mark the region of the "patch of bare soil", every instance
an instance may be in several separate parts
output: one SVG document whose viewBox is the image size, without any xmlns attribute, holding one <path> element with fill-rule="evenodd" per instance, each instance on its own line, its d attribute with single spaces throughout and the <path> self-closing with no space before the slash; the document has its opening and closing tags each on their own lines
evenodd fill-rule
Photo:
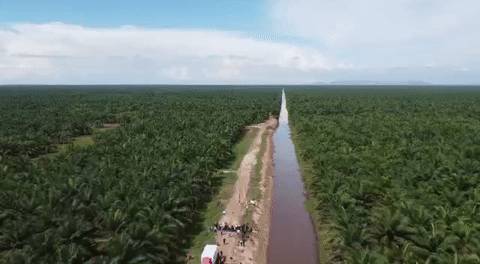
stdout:
<svg viewBox="0 0 480 264">
<path fill-rule="evenodd" d="M 118 123 L 104 123 L 103 126 L 103 128 L 108 129 L 112 129 L 120 127 L 120 124 Z"/>
<path fill-rule="evenodd" d="M 262 136 L 266 133 L 266 149 L 261 161 L 262 163 L 261 178 L 260 182 L 261 200 L 257 202 L 253 211 L 253 231 L 246 242 L 245 246 L 240 246 L 240 236 L 234 233 L 220 232 L 217 233 L 217 243 L 220 247 L 220 249 L 226 257 L 226 263 L 240 263 L 244 264 L 251 263 L 266 263 L 266 258 L 269 234 L 269 226 L 272 194 L 273 178 L 273 134 L 279 122 L 273 117 L 264 123 L 254 126 L 259 129 L 247 153 L 244 157 L 237 172 L 238 178 L 235 184 L 233 193 L 225 209 L 225 213 L 219 222 L 221 224 L 227 223 L 229 225 L 241 225 L 247 208 L 249 204 L 247 193 L 250 186 L 250 180 L 254 172 L 257 161 L 257 156 L 260 150 L 262 142 Z"/>
</svg>

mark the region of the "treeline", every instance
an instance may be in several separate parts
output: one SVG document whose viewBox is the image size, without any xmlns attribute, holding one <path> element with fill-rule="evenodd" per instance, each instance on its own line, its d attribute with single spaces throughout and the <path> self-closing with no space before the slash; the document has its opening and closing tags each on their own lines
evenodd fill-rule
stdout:
<svg viewBox="0 0 480 264">
<path fill-rule="evenodd" d="M 0 100 L 11 107 L 2 106 L 1 140 L 15 146 L 26 146 L 14 151 L 2 144 L 0 165 L 0 263 L 181 263 L 185 248 L 189 242 L 200 212 L 220 182 L 216 171 L 232 160 L 232 148 L 240 137 L 244 126 L 264 121 L 270 114 L 277 114 L 281 94 L 276 90 L 183 90 L 179 91 L 147 89 L 143 90 L 78 90 L 0 91 Z M 66 153 L 34 159 L 39 154 L 50 152 L 53 144 L 70 140 L 75 136 L 89 133 L 104 122 L 119 122 L 122 126 L 104 133 L 95 133 L 95 145 L 78 148 L 70 148 Z M 39 142 L 40 150 L 26 142 Z"/>
<path fill-rule="evenodd" d="M 290 117 L 300 158 L 305 164 L 308 189 L 317 206 L 316 210 L 321 219 L 317 224 L 321 231 L 327 263 L 480 263 L 480 91 L 457 88 L 439 90 L 431 89 L 405 90 L 346 89 L 339 88 L 318 90 L 288 90 L 287 95 Z"/>
</svg>

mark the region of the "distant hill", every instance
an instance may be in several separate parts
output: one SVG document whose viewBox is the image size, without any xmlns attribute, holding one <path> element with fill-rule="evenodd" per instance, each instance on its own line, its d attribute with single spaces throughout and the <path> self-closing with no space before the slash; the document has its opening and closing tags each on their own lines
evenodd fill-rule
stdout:
<svg viewBox="0 0 480 264">
<path fill-rule="evenodd" d="M 347 80 L 343 81 L 322 82 L 316 82 L 313 84 L 320 85 L 431 85 L 433 84 L 428 82 L 422 81 L 413 80 L 409 81 L 399 82 L 391 81 L 393 82 L 382 81 L 362 80 Z"/>
</svg>

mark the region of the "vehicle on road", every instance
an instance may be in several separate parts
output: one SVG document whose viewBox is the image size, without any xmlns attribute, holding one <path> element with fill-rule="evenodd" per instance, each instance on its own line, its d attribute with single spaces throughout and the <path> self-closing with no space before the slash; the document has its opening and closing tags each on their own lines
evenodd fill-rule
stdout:
<svg viewBox="0 0 480 264">
<path fill-rule="evenodd" d="M 203 251 L 201 255 L 201 264 L 215 264 L 219 258 L 218 255 L 219 255 L 218 246 L 214 245 L 206 245 L 203 250 Z"/>
</svg>

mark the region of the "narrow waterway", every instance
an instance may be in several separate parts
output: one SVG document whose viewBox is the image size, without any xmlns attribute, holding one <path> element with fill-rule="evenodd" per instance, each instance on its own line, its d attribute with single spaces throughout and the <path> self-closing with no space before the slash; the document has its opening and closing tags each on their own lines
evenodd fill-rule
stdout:
<svg viewBox="0 0 480 264">
<path fill-rule="evenodd" d="M 268 250 L 268 263 L 273 264 L 289 264 L 293 263 L 304 264 L 316 264 L 318 261 L 315 231 L 310 216 L 305 207 L 305 203 L 304 188 L 294 147 L 290 133 L 290 128 L 288 122 L 288 112 L 286 106 L 286 99 L 285 94 L 282 90 L 282 98 L 281 111 L 279 119 L 279 126 L 276 131 L 274 137 L 274 182 L 270 234 Z"/>
</svg>

